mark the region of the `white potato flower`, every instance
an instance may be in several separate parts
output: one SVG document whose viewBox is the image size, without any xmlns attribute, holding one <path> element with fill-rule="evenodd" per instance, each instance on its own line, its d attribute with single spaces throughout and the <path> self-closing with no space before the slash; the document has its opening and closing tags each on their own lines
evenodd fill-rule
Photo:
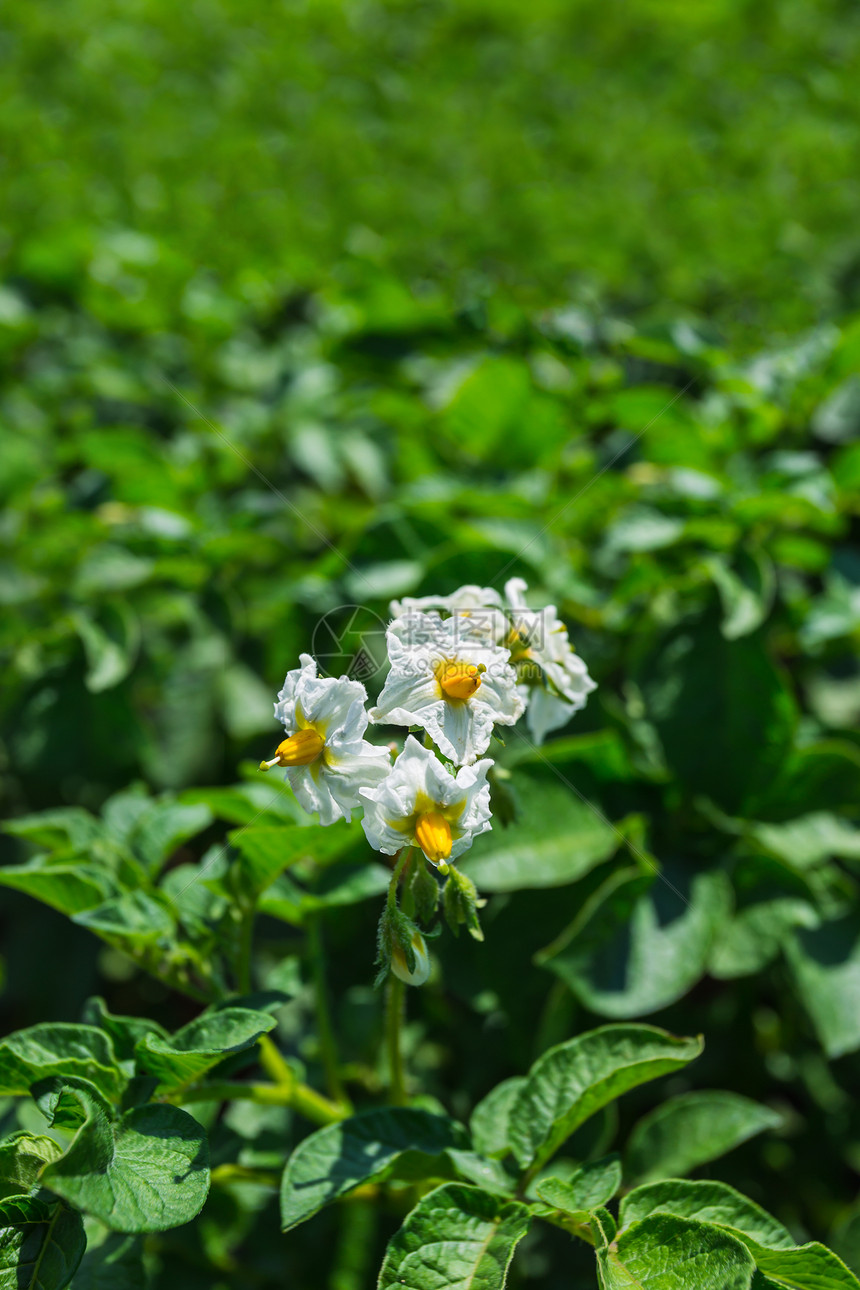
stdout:
<svg viewBox="0 0 860 1290">
<path fill-rule="evenodd" d="M 511 621 L 505 644 L 511 652 L 511 660 L 517 670 L 519 688 L 527 694 L 527 723 L 534 741 L 540 745 L 549 732 L 563 726 L 574 712 L 584 708 L 588 695 L 597 687 L 583 661 L 571 645 L 566 627 L 559 618 L 555 605 L 539 610 L 530 610 L 523 597 L 528 586 L 522 578 L 513 578 L 506 583 L 505 590 Z"/>
<path fill-rule="evenodd" d="M 365 803 L 363 827 L 372 848 L 387 854 L 395 854 L 406 844 L 420 847 L 427 859 L 445 871 L 448 861 L 454 860 L 470 847 L 476 837 L 490 829 L 490 789 L 486 776 L 493 763 L 489 758 L 460 768 L 454 776 L 439 760 L 436 755 L 410 735 L 388 775 L 377 787 L 360 790 Z"/>
<path fill-rule="evenodd" d="M 447 596 L 405 597 L 401 600 L 391 600 L 390 611 L 394 619 L 409 613 L 435 611 L 448 614 L 486 608 L 502 609 L 502 600 L 500 594 L 491 588 L 482 588 L 475 584 L 466 584 Z"/>
<path fill-rule="evenodd" d="M 277 765 L 286 767 L 286 776 L 300 804 L 310 813 L 318 813 L 321 824 L 328 825 L 341 818 L 351 820 L 351 811 L 363 805 L 358 790 L 379 783 L 391 769 L 389 749 L 376 747 L 362 738 L 369 722 L 365 706 L 367 696 L 363 685 L 347 678 L 318 677 L 316 661 L 305 653 L 300 658 L 301 667 L 288 673 L 275 705 L 275 715 L 283 724 L 288 736 L 278 747 L 274 758 L 261 763 L 261 770 Z"/>
<path fill-rule="evenodd" d="M 509 663 L 509 651 L 488 641 L 469 615 L 455 615 L 443 621 L 436 615 L 412 611 L 395 620 L 388 628 L 387 639 L 391 669 L 377 704 L 370 712 L 372 722 L 424 727 L 443 755 L 460 765 L 471 763 L 488 748 L 494 724 L 513 725 L 525 709 L 525 700 L 518 690 L 516 673 Z"/>
</svg>

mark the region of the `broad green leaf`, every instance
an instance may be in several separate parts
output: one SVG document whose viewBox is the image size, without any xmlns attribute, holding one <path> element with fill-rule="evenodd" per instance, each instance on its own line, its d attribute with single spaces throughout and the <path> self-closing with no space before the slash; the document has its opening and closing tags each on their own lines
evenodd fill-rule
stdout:
<svg viewBox="0 0 860 1290">
<path fill-rule="evenodd" d="M 225 726 L 231 737 L 244 742 L 256 735 L 270 732 L 272 724 L 272 698 L 269 689 L 253 671 L 241 663 L 233 663 L 220 675 L 219 686 L 222 713 Z"/>
<path fill-rule="evenodd" d="M 812 418 L 811 427 L 814 434 L 827 443 L 840 443 L 847 442 L 860 436 L 860 378 L 854 373 L 829 393 L 827 397 L 817 408 Z"/>
<path fill-rule="evenodd" d="M 116 1100 L 127 1082 L 117 1064 L 110 1039 L 104 1032 L 91 1026 L 62 1023 L 45 1023 L 9 1035 L 0 1041 L 0 1095 L 28 1093 L 33 1085 L 49 1076 L 78 1077 L 91 1081 L 109 1099 Z"/>
<path fill-rule="evenodd" d="M 681 1067 L 700 1055 L 703 1046 L 700 1038 L 678 1038 L 654 1027 L 630 1024 L 606 1026 L 584 1034 L 550 1049 L 533 1065 L 510 1110 L 510 1142 L 519 1163 L 533 1173 L 546 1162 L 578 1126 L 629 1089 Z"/>
<path fill-rule="evenodd" d="M 116 898 L 76 915 L 73 921 L 93 932 L 113 941 L 131 946 L 150 943 L 174 935 L 175 923 L 165 905 L 148 893 L 141 890 L 129 890 Z"/>
<path fill-rule="evenodd" d="M 72 1283 L 72 1290 L 146 1290 L 147 1280 L 143 1263 L 143 1242 L 141 1237 L 112 1232 L 103 1225 L 89 1218 L 85 1224 L 87 1243 L 86 1251 Z"/>
<path fill-rule="evenodd" d="M 835 1254 L 821 1244 L 814 1242 L 792 1249 L 769 1249 L 748 1238 L 743 1238 L 755 1261 L 762 1276 L 761 1280 L 754 1283 L 754 1289 L 776 1287 L 780 1290 L 860 1290 L 860 1281 Z"/>
<path fill-rule="evenodd" d="M 753 824 L 749 833 L 762 847 L 799 868 L 809 868 L 830 857 L 860 860 L 860 830 L 831 812 L 822 811 L 811 813 L 783 823 L 769 824 Z"/>
<path fill-rule="evenodd" d="M 655 877 L 630 869 L 628 881 L 617 885 L 612 877 L 598 893 L 594 904 L 581 911 L 570 927 L 536 960 L 559 976 L 589 1010 L 613 1018 L 640 1016 L 665 1007 L 685 994 L 704 974 L 710 948 L 731 907 L 731 890 L 726 875 L 719 869 L 693 874 L 681 864 L 670 864 Z"/>
<path fill-rule="evenodd" d="M 783 946 L 796 988 L 821 1043 L 830 1058 L 835 1058 L 860 1047 L 860 915 L 849 913 L 813 928 L 796 928 L 787 935 Z"/>
<path fill-rule="evenodd" d="M 302 926 L 308 915 L 330 908 L 345 907 L 379 895 L 385 891 L 390 883 L 391 873 L 384 865 L 374 862 L 356 863 L 336 862 L 324 869 L 317 879 L 313 891 L 303 887 L 289 875 L 281 874 L 262 895 L 258 905 L 259 911 L 296 926 Z"/>
<path fill-rule="evenodd" d="M 139 1068 L 158 1079 L 160 1090 L 172 1090 L 194 1082 L 228 1056 L 252 1048 L 260 1038 L 275 1027 L 275 1019 L 267 1013 L 240 1007 L 227 1007 L 202 1015 L 169 1037 L 150 1032 L 143 1035 L 135 1047 L 135 1059 Z"/>
<path fill-rule="evenodd" d="M 309 1218 L 319 1210 L 361 1184 L 377 1177 L 406 1152 L 419 1152 L 429 1156 L 437 1156 L 448 1148 L 468 1148 L 468 1138 L 461 1126 L 443 1116 L 419 1110 L 388 1108 L 363 1113 L 319 1130 L 301 1142 L 288 1159 L 281 1186 L 281 1217 L 283 1230 L 289 1230 Z"/>
<path fill-rule="evenodd" d="M 42 1170 L 42 1185 L 115 1231 L 135 1233 L 167 1230 L 190 1221 L 201 1209 L 209 1189 L 208 1147 L 205 1132 L 191 1116 L 174 1105 L 152 1104 L 134 1108 L 114 1122 L 110 1108 L 94 1087 L 81 1080 L 67 1081 L 52 1080 L 37 1090 L 39 1105 L 51 1123 L 84 1118 L 65 1154 Z"/>
<path fill-rule="evenodd" d="M 227 834 L 231 844 L 241 853 L 243 870 L 253 890 L 261 893 L 286 869 L 304 859 L 313 860 L 320 864 L 327 864 L 353 847 L 359 839 L 356 830 L 341 821 L 332 826 L 303 827 L 296 825 L 280 825 L 246 826 Z"/>
<path fill-rule="evenodd" d="M 73 916 L 101 904 L 111 893 L 112 885 L 103 870 L 76 860 L 63 863 L 35 859 L 25 865 L 0 867 L 0 885 L 23 892 L 66 915 Z"/>
<path fill-rule="evenodd" d="M 108 1011 L 104 1000 L 95 996 L 86 1001 L 82 1013 L 82 1020 L 87 1024 L 105 1031 L 111 1038 L 117 1057 L 122 1061 L 133 1059 L 135 1046 L 145 1035 L 152 1034 L 167 1038 L 167 1032 L 156 1022 L 145 1017 L 121 1016 L 112 1014 Z"/>
<path fill-rule="evenodd" d="M 114 842 L 123 847 L 128 847 L 140 817 L 151 808 L 153 800 L 143 784 L 135 784 L 107 799 L 101 809 L 101 815 L 105 830 Z"/>
<path fill-rule="evenodd" d="M 829 811 L 854 810 L 860 797 L 860 748 L 846 740 L 833 738 L 793 748 L 776 775 L 772 777 L 756 804 L 756 818 L 780 821 L 790 821 L 805 815 Z"/>
<path fill-rule="evenodd" d="M 788 1230 L 762 1208 L 727 1184 L 708 1180 L 696 1181 L 668 1179 L 638 1187 L 620 1200 L 620 1227 L 624 1228 L 654 1213 L 668 1213 L 732 1229 L 771 1249 L 793 1248 L 794 1242 Z"/>
<path fill-rule="evenodd" d="M 472 1113 L 469 1127 L 476 1149 L 488 1156 L 505 1155 L 510 1149 L 509 1122 L 511 1110 L 517 1097 L 525 1082 L 525 1077 L 518 1076 L 507 1079 L 498 1084 L 475 1107 Z"/>
<path fill-rule="evenodd" d="M 518 805 L 517 819 L 506 828 L 496 825 L 491 832 L 479 837 L 463 858 L 462 865 L 480 891 L 495 892 L 562 886 L 575 881 L 615 853 L 623 836 L 596 811 L 562 784 L 519 772 L 515 782 Z"/>
<path fill-rule="evenodd" d="M 475 1187 L 447 1183 L 424 1196 L 389 1243 L 378 1281 L 378 1290 L 479 1290 L 502 1290 L 516 1245 L 528 1229 L 531 1217 L 529 1207 L 517 1201 L 508 1201 Z"/>
<path fill-rule="evenodd" d="M 723 556 L 713 556 L 707 562 L 707 568 L 719 592 L 723 613 L 720 631 L 727 640 L 735 640 L 757 629 L 767 617 L 773 602 L 775 587 L 774 565 L 763 551 L 752 551 L 748 553 L 741 552 L 737 558 L 737 567 L 732 567 Z"/>
<path fill-rule="evenodd" d="M 656 1214 L 630 1227 L 609 1247 L 596 1252 L 603 1290 L 701 1290 L 750 1290 L 755 1270 L 754 1259 L 743 1243 L 726 1230 L 707 1224 L 666 1214 Z"/>
<path fill-rule="evenodd" d="M 156 873 L 175 851 L 180 844 L 207 828 L 214 818 L 209 808 L 204 804 L 186 804 L 176 801 L 160 799 L 150 803 L 145 811 L 139 815 L 129 840 L 134 851 L 142 860 L 151 874 Z"/>
<path fill-rule="evenodd" d="M 265 795 L 262 800 L 251 790 L 255 787 L 249 784 L 225 788 L 188 789 L 181 794 L 180 801 L 206 804 L 217 818 L 238 825 L 248 825 L 254 822 L 257 826 L 282 824 L 285 819 L 293 821 L 296 817 L 280 794 L 267 792 L 265 783 L 257 786 Z"/>
<path fill-rule="evenodd" d="M 622 1175 L 620 1160 L 615 1154 L 584 1165 L 566 1179 L 551 1177 L 541 1180 L 536 1187 L 538 1196 L 550 1206 L 572 1214 L 595 1209 L 606 1204 L 616 1193 L 621 1185 Z"/>
<path fill-rule="evenodd" d="M 721 924 L 709 955 L 708 970 L 716 978 L 725 979 L 748 975 L 761 970 L 779 954 L 786 935 L 795 926 L 816 926 L 820 920 L 814 905 L 814 896 L 805 878 L 784 863 L 769 856 L 759 855 L 743 858 L 733 872 L 736 907 L 734 915 Z"/>
<path fill-rule="evenodd" d="M 656 551 L 676 543 L 684 532 L 684 522 L 645 505 L 635 505 L 624 511 L 609 529 L 605 545 L 610 553 Z"/>
<path fill-rule="evenodd" d="M 36 1183 L 40 1172 L 45 1163 L 58 1157 L 63 1151 L 52 1138 L 23 1131 L 19 1131 L 0 1142 L 0 1199 L 29 1192 Z"/>
<path fill-rule="evenodd" d="M 102 834 L 101 822 L 81 807 L 63 807 L 5 821 L 2 826 L 4 831 L 52 850 L 68 847 L 74 851 L 83 850 Z"/>
<path fill-rule="evenodd" d="M 514 1180 L 497 1159 L 489 1159 L 475 1151 L 470 1151 L 453 1148 L 446 1149 L 444 1158 L 451 1163 L 454 1173 L 451 1177 L 509 1197 L 514 1189 Z M 440 1171 L 439 1178 L 448 1176 Z"/>
<path fill-rule="evenodd" d="M 115 686 L 126 677 L 134 664 L 140 633 L 137 619 L 125 605 L 122 612 L 115 608 L 107 624 L 99 622 L 93 617 L 79 610 L 72 617 L 75 628 L 83 645 L 87 664 L 85 683 L 90 693 L 100 693 Z"/>
<path fill-rule="evenodd" d="M 631 1132 L 625 1156 L 625 1176 L 640 1183 L 687 1174 L 692 1170 L 721 1156 L 760 1132 L 777 1127 L 782 1123 L 782 1117 L 771 1109 L 736 1093 L 724 1091 L 694 1091 L 666 1101 L 637 1123 Z"/>
<path fill-rule="evenodd" d="M 0 1290 L 61 1290 L 68 1285 L 83 1256 L 86 1242 L 81 1215 L 48 1195 L 34 1196 L 20 1195 L 0 1201 Z"/>
<path fill-rule="evenodd" d="M 796 712 L 791 694 L 757 636 L 727 642 L 710 614 L 695 626 L 681 625 L 666 636 L 658 653 L 648 662 L 640 681 L 649 719 L 657 729 L 669 766 L 690 795 L 705 794 L 727 810 L 741 809 L 759 790 L 769 787 L 793 736 Z"/>
</svg>

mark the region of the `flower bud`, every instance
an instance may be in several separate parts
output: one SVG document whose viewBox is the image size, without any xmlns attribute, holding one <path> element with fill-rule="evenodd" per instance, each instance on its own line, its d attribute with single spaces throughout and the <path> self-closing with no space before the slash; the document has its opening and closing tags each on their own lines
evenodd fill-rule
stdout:
<svg viewBox="0 0 860 1290">
<path fill-rule="evenodd" d="M 433 920 L 437 910 L 441 893 L 438 882 L 434 874 L 430 872 L 424 858 L 414 854 L 410 867 L 409 888 L 413 901 L 416 917 L 419 923 L 428 926 Z"/>
<path fill-rule="evenodd" d="M 443 896 L 445 916 L 450 928 L 457 935 L 460 925 L 465 924 L 473 938 L 481 942 L 484 938 L 476 910 L 486 902 L 478 900 L 476 889 L 471 879 L 454 866 L 451 865 Z"/>
<path fill-rule="evenodd" d="M 386 905 L 380 919 L 378 931 L 378 951 L 376 961 L 380 968 L 376 982 L 377 986 L 382 983 L 390 971 L 407 984 L 416 985 L 424 984 L 428 978 L 430 970 L 429 956 L 424 938 L 415 923 L 400 910 Z"/>
<path fill-rule="evenodd" d="M 392 950 L 391 963 L 391 969 L 395 976 L 407 984 L 415 986 L 423 985 L 428 979 L 430 972 L 430 961 L 426 943 L 421 933 L 416 928 L 410 939 L 410 947 L 412 951 L 412 967 L 407 960 L 406 952 L 399 944 L 395 944 Z"/>
</svg>

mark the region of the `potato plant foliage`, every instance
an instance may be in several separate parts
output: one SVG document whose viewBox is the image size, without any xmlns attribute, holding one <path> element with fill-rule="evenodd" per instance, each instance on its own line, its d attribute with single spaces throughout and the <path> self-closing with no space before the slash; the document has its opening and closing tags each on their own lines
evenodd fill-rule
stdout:
<svg viewBox="0 0 860 1290">
<path fill-rule="evenodd" d="M 6 3 L 1 14 L 0 222 L 0 1290 L 843 1290 L 860 1290 L 860 336 L 856 174 L 858 11 L 843 3 L 500 0 L 106 5 Z"/>
</svg>

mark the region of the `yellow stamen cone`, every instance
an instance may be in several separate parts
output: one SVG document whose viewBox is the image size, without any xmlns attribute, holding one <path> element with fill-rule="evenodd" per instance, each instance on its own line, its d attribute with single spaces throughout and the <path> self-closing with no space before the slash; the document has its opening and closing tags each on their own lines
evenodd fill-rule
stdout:
<svg viewBox="0 0 860 1290">
<path fill-rule="evenodd" d="M 437 674 L 439 684 L 445 696 L 452 699 L 465 700 L 471 697 L 477 690 L 481 683 L 481 674 L 487 669 L 482 665 L 476 666 L 471 664 L 459 662 L 445 662 L 439 668 Z"/>
<path fill-rule="evenodd" d="M 307 765 L 315 761 L 320 755 L 324 746 L 324 740 L 315 729 L 309 727 L 299 731 L 282 742 L 278 747 L 274 758 L 260 763 L 260 770 L 267 770 L 276 765 L 287 767 Z"/>
<path fill-rule="evenodd" d="M 432 811 L 420 814 L 415 827 L 415 839 L 429 861 L 435 864 L 446 861 L 451 854 L 452 838 L 450 823 L 440 812 Z"/>
</svg>

